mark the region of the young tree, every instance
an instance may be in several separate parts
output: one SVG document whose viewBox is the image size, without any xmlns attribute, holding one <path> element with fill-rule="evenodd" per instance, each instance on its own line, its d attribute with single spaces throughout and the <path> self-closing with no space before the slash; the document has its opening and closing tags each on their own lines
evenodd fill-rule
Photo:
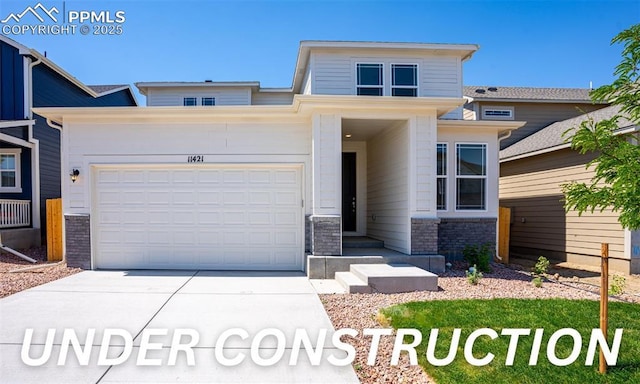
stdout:
<svg viewBox="0 0 640 384">
<path fill-rule="evenodd" d="M 594 177 L 587 183 L 573 182 L 561 185 L 565 196 L 565 209 L 576 210 L 580 215 L 586 211 L 594 212 L 597 208 L 601 211 L 607 208 L 619 213 L 619 221 L 623 227 L 633 230 L 640 229 L 640 146 L 637 132 L 622 134 L 619 131 L 620 126 L 640 125 L 640 23 L 622 32 L 612 39 L 612 44 L 623 44 L 622 59 L 613 72 L 617 77 L 612 84 L 603 86 L 592 91 L 591 96 L 594 101 L 604 101 L 619 107 L 619 113 L 609 119 L 598 121 L 587 119 L 578 127 L 565 132 L 565 136 L 571 137 L 571 147 L 583 154 L 595 152 L 598 156 L 588 163 L 587 167 L 594 167 Z"/>
</svg>

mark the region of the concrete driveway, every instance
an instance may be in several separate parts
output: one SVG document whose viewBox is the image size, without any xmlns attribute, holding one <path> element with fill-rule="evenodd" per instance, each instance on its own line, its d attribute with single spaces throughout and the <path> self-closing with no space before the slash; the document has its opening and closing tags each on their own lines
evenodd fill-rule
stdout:
<svg viewBox="0 0 640 384">
<path fill-rule="evenodd" d="M 344 358 L 347 353 L 334 347 L 330 340 L 334 330 L 308 278 L 299 273 L 258 273 L 183 271 L 87 271 L 0 299 L 0 380 L 4 383 L 150 383 L 358 383 L 357 378 L 351 366 L 333 366 L 328 357 Z M 319 365 L 312 364 L 304 348 L 290 366 L 291 358 L 296 330 L 308 334 L 314 348 L 323 329 L 328 331 Z M 31 343 L 26 340 L 27 329 L 33 329 Z M 74 335 L 80 341 L 73 347 Z M 59 365 L 61 356 L 67 360 Z M 53 338 L 47 342 L 48 332 Z"/>
</svg>

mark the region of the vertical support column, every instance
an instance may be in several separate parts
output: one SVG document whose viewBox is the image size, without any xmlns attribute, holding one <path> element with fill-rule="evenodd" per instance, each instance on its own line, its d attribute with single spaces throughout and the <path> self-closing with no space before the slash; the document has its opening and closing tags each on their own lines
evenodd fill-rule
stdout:
<svg viewBox="0 0 640 384">
<path fill-rule="evenodd" d="M 439 221 L 436 210 L 436 159 L 437 127 L 436 110 L 428 115 L 412 117 L 409 121 L 409 146 L 408 150 L 409 158 L 409 204 L 410 230 L 409 237 L 411 254 L 435 254 L 438 250 L 438 227 Z"/>
<path fill-rule="evenodd" d="M 91 269 L 91 252 L 90 215 L 65 215 L 66 260 L 69 267 L 78 267 L 84 269 Z"/>
<path fill-rule="evenodd" d="M 313 213 L 311 217 L 311 252 L 315 255 L 342 255 L 341 204 L 341 116 L 334 114 L 314 114 L 312 120 L 312 140 L 313 178 L 312 192 L 313 196 Z"/>
</svg>

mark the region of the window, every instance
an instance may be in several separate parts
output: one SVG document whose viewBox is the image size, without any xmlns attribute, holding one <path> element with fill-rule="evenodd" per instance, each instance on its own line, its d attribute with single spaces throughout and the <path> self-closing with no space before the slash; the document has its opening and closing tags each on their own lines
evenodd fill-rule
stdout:
<svg viewBox="0 0 640 384">
<path fill-rule="evenodd" d="M 183 100 L 183 105 L 186 106 L 196 106 L 197 104 L 197 98 L 195 97 L 185 97 Z"/>
<path fill-rule="evenodd" d="M 417 65 L 413 64 L 392 64 L 392 86 L 391 90 L 392 96 L 402 96 L 417 97 Z"/>
<path fill-rule="evenodd" d="M 487 151 L 486 144 L 456 144 L 456 210 L 486 210 L 486 165 Z"/>
<path fill-rule="evenodd" d="M 201 101 L 203 103 L 200 105 L 205 106 L 215 106 L 215 98 L 213 97 L 203 97 Z"/>
<path fill-rule="evenodd" d="M 21 192 L 20 167 L 20 159 L 21 149 L 0 149 L 0 191 L 5 192 Z"/>
<path fill-rule="evenodd" d="M 357 95 L 379 96 L 383 95 L 383 64 L 357 64 Z"/>
<path fill-rule="evenodd" d="M 482 118 L 490 120 L 514 120 L 514 107 L 491 107 L 487 106 L 482 108 Z"/>
<path fill-rule="evenodd" d="M 437 143 L 437 187 L 436 185 L 437 196 L 436 200 L 437 206 L 437 210 L 447 210 L 447 198 L 446 200 L 447 192 L 447 143 Z"/>
</svg>

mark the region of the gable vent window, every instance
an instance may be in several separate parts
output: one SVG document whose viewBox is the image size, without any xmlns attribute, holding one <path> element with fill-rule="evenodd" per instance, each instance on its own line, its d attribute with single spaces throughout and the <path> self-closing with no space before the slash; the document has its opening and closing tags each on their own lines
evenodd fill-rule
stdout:
<svg viewBox="0 0 640 384">
<path fill-rule="evenodd" d="M 513 107 L 482 107 L 482 118 L 489 120 L 514 120 L 514 111 Z"/>
<path fill-rule="evenodd" d="M 392 96 L 401 96 L 416 97 L 418 89 L 417 82 L 417 65 L 413 64 L 392 64 L 392 86 L 391 88 Z"/>
<path fill-rule="evenodd" d="M 185 97 L 183 100 L 183 105 L 186 106 L 196 106 L 197 104 L 197 98 L 195 97 Z"/>
<path fill-rule="evenodd" d="M 383 64 L 357 64 L 357 95 L 378 96 L 383 96 Z"/>
<path fill-rule="evenodd" d="M 203 97 L 201 101 L 202 101 L 202 106 L 215 106 L 215 98 L 213 97 Z"/>
</svg>

